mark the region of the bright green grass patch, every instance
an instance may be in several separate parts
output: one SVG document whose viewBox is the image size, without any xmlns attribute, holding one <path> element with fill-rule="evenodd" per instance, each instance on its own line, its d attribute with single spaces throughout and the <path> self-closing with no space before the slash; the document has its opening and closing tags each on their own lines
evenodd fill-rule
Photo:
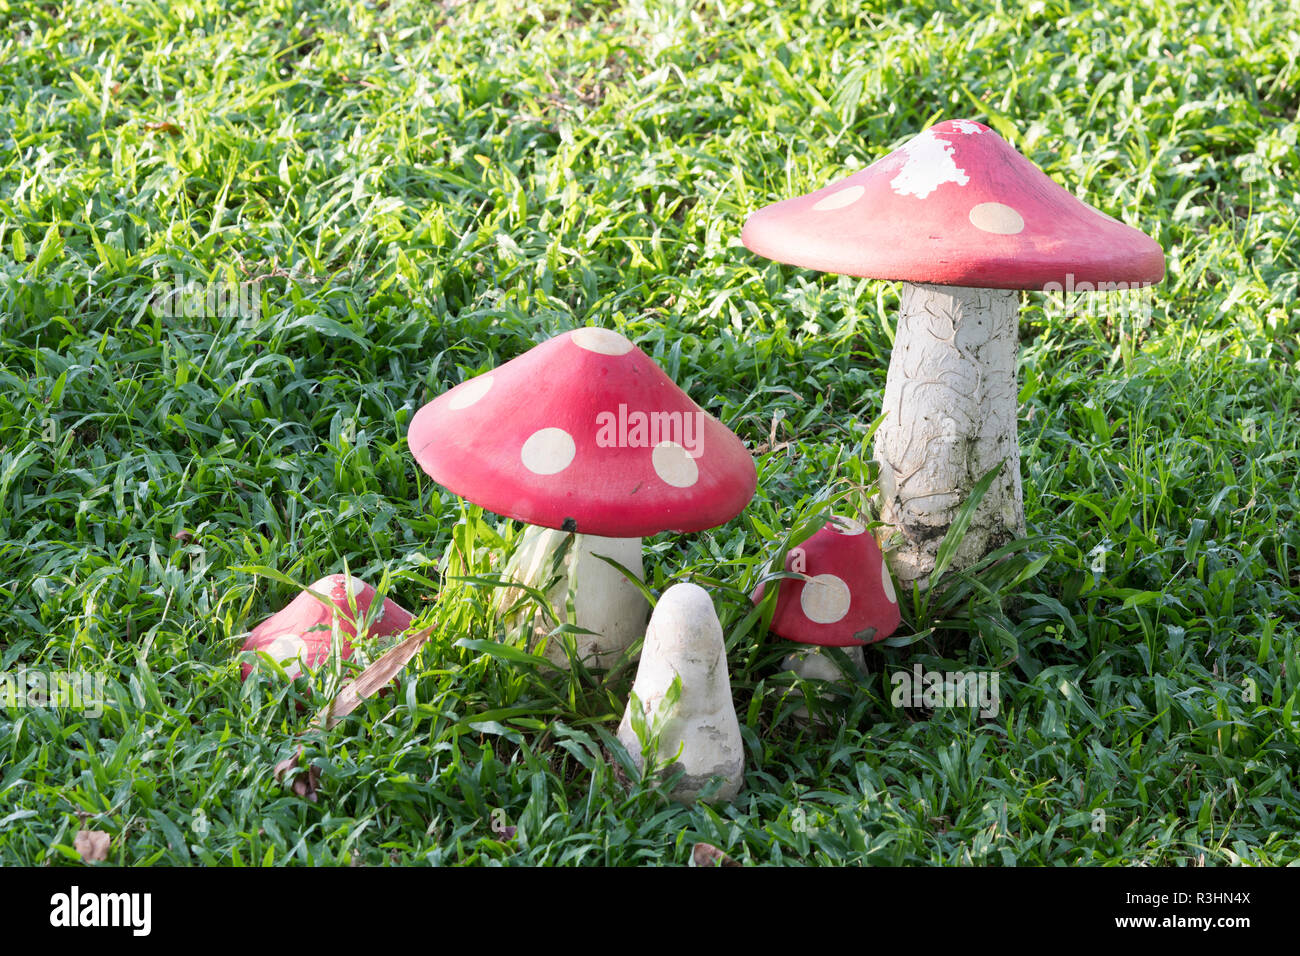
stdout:
<svg viewBox="0 0 1300 956">
<path fill-rule="evenodd" d="M 1216 4 L 579 3 L 0 3 L 0 672 L 84 670 L 106 682 L 102 715 L 38 706 L 0 708 L 0 862 L 63 862 L 81 826 L 110 832 L 113 863 L 681 863 L 702 839 L 749 863 L 1288 863 L 1300 848 L 1300 492 L 1298 85 L 1300 24 L 1287 2 Z M 897 295 L 892 285 L 783 268 L 746 253 L 737 237 L 748 211 L 859 169 L 939 117 L 985 120 L 1069 190 L 1159 239 L 1169 257 L 1166 283 L 1140 301 L 1054 303 L 1027 293 L 1023 312 L 1021 441 L 1030 541 L 999 569 L 906 604 L 900 639 L 868 651 L 873 674 L 857 692 L 831 701 L 835 730 L 801 728 L 780 661 L 790 646 L 767 636 L 747 597 L 791 537 L 830 506 L 864 505 L 874 476 L 867 441 L 884 386 Z M 492 574 L 515 530 L 428 482 L 405 448 L 406 425 L 429 397 L 583 323 L 622 329 L 756 451 L 761 491 L 742 517 L 710 533 L 647 541 L 647 576 L 654 592 L 687 577 L 711 587 L 721 616 L 749 761 L 746 788 L 730 808 L 665 805 L 651 784 L 624 790 L 612 740 L 632 671 L 558 678 L 497 650 L 489 590 L 454 578 Z M 321 734 L 284 684 L 238 681 L 239 637 L 294 593 L 262 567 L 303 584 L 345 568 L 388 590 L 437 632 L 396 690 Z M 932 670 L 999 669 L 999 715 L 894 706 L 889 675 L 919 663 Z M 318 803 L 292 796 L 271 771 L 298 743 L 323 772 Z M 326 693 L 346 676 L 337 665 L 319 677 Z"/>
</svg>

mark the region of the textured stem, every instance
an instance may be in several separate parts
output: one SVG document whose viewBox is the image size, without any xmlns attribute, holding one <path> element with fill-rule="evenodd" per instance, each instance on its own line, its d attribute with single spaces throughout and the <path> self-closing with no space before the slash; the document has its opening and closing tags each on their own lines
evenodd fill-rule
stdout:
<svg viewBox="0 0 1300 956">
<path fill-rule="evenodd" d="M 588 667 L 608 668 L 644 632 L 649 606 L 641 591 L 598 555 L 609 557 L 639 577 L 643 577 L 642 542 L 639 538 L 619 539 L 577 534 L 557 569 L 557 553 L 571 535 L 565 532 L 529 525 L 505 569 L 504 578 L 535 588 L 542 588 L 558 572 L 559 578 L 547 593 L 550 604 L 563 621 L 570 596 L 573 600 L 575 624 L 594 633 L 572 635 L 577 655 Z M 568 669 L 568 658 L 561 635 L 549 639 L 544 655 L 560 668 Z M 539 610 L 529 621 L 533 640 L 539 640 L 553 629 L 548 618 Z M 515 588 L 502 591 L 497 610 L 504 611 L 522 596 Z"/>
<path fill-rule="evenodd" d="M 977 480 L 1001 462 L 1005 465 L 979 505 L 951 566 L 965 568 L 986 554 L 1025 533 L 1017 435 L 1017 397 L 1016 372 L 1018 292 L 903 283 L 898 327 L 884 395 L 885 418 L 875 436 L 875 456 L 881 465 L 882 520 L 902 534 L 904 545 L 888 555 L 891 569 L 904 588 L 928 575 L 934 566 L 938 547 Z"/>
</svg>

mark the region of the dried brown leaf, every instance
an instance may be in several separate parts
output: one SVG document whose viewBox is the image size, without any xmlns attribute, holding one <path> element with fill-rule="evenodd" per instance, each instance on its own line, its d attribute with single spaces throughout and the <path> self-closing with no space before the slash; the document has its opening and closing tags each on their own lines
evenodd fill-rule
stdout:
<svg viewBox="0 0 1300 956">
<path fill-rule="evenodd" d="M 705 843 L 696 843 L 693 848 L 689 865 L 693 867 L 739 867 L 743 865 L 736 861 L 715 846 Z"/>
<path fill-rule="evenodd" d="M 317 792 L 321 775 L 320 768 L 311 763 L 304 768 L 300 765 L 302 749 L 293 755 L 278 763 L 274 769 L 274 776 L 277 782 L 288 785 L 294 794 L 314 803 L 318 801 Z"/>
<path fill-rule="evenodd" d="M 356 679 L 341 689 L 333 701 L 318 713 L 317 722 L 326 730 L 330 729 L 359 706 L 363 700 L 385 686 L 400 672 L 433 632 L 434 628 L 430 626 L 402 640 L 359 674 Z"/>
<path fill-rule="evenodd" d="M 111 843 L 109 834 L 103 831 L 91 830 L 79 830 L 74 839 L 73 847 L 85 863 L 102 862 L 107 859 Z"/>
</svg>

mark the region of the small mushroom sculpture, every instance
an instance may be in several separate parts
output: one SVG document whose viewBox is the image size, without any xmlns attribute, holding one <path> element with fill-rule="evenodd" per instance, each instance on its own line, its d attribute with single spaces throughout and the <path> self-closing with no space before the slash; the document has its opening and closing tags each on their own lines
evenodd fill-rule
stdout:
<svg viewBox="0 0 1300 956">
<path fill-rule="evenodd" d="M 559 579 L 547 596 L 558 606 L 572 592 L 576 624 L 591 634 L 575 635 L 575 654 L 589 666 L 608 667 L 642 634 L 649 607 L 641 591 L 599 556 L 610 558 L 640 578 L 643 573 L 641 538 L 665 531 L 692 532 L 719 526 L 739 514 L 756 490 L 756 465 L 743 444 L 727 427 L 702 409 L 629 339 L 611 330 L 588 326 L 556 336 L 494 370 L 466 380 L 419 409 L 409 426 L 408 444 L 420 467 L 439 484 L 491 511 L 529 524 L 504 574 L 507 579 L 540 588 L 551 579 L 557 548 L 569 544 Z M 569 665 L 565 648 L 555 640 L 547 644 L 546 656 L 560 667 Z M 537 637 L 551 629 L 537 622 Z"/>
<path fill-rule="evenodd" d="M 352 639 L 356 638 L 359 626 L 366 620 L 377 595 L 374 588 L 359 578 L 336 573 L 317 580 L 284 607 L 253 629 L 243 644 L 244 660 L 241 665 L 242 679 L 246 681 L 256 666 L 256 652 L 263 652 L 282 665 L 291 679 L 301 676 L 304 668 L 313 669 L 329 658 L 336 621 L 342 642 L 339 650 L 341 659 L 350 659 L 353 652 Z M 410 626 L 412 615 L 391 599 L 384 598 L 381 609 L 370 625 L 368 633 L 373 637 L 391 637 L 402 633 Z"/>
<path fill-rule="evenodd" d="M 804 543 L 786 552 L 785 571 L 801 576 L 782 579 L 769 631 L 779 636 L 812 647 L 788 656 L 784 665 L 800 677 L 835 681 L 842 677 L 835 663 L 820 652 L 827 647 L 841 647 L 859 672 L 866 671 L 862 646 L 885 639 L 896 630 L 902 620 L 889 568 L 872 534 L 859 522 L 839 517 L 831 519 Z M 763 583 L 751 595 L 755 605 L 761 601 L 767 588 Z"/>
<path fill-rule="evenodd" d="M 692 803 L 716 782 L 717 786 L 707 802 L 733 800 L 743 784 L 743 744 L 731 692 L 722 630 L 708 591 L 693 583 L 679 583 L 663 591 L 647 629 L 630 701 L 616 736 L 640 769 L 672 759 L 665 772 L 669 777 L 682 772 L 670 795 L 679 802 Z M 657 746 L 647 754 L 634 728 L 635 707 L 656 738 Z M 674 701 L 669 693 L 675 679 L 680 681 L 680 692 Z"/>
<path fill-rule="evenodd" d="M 746 220 L 741 241 L 753 252 L 788 264 L 860 277 L 905 280 L 884 398 L 885 419 L 875 434 L 875 457 L 881 464 L 882 520 L 902 535 L 903 547 L 889 555 L 892 568 L 903 587 L 925 578 L 934 568 L 939 545 L 979 478 L 1003 465 L 977 509 L 952 565 L 963 569 L 1025 531 L 1017 436 L 1016 351 L 1019 290 L 1120 290 L 1145 287 L 1164 278 L 1164 252 L 1153 239 L 1073 197 L 988 127 L 965 119 L 935 125 L 868 167 L 822 189 L 759 209 Z"/>
</svg>

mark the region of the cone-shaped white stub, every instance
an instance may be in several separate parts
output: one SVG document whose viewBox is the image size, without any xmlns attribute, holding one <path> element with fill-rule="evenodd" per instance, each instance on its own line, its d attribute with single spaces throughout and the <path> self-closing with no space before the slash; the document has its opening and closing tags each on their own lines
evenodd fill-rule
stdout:
<svg viewBox="0 0 1300 956">
<path fill-rule="evenodd" d="M 671 796 L 681 802 L 693 802 L 716 776 L 724 781 L 710 801 L 729 801 L 735 797 L 743 782 L 743 745 L 732 699 L 722 632 L 711 598 L 703 588 L 686 582 L 665 590 L 651 617 L 633 690 L 644 711 L 647 726 L 658 733 L 657 753 L 642 754 L 642 743 L 633 731 L 630 710 L 621 723 L 617 737 L 641 768 L 647 755 L 655 764 L 677 757 L 666 776 L 684 771 Z M 681 693 L 672 705 L 665 698 L 675 678 L 680 678 Z"/>
</svg>

